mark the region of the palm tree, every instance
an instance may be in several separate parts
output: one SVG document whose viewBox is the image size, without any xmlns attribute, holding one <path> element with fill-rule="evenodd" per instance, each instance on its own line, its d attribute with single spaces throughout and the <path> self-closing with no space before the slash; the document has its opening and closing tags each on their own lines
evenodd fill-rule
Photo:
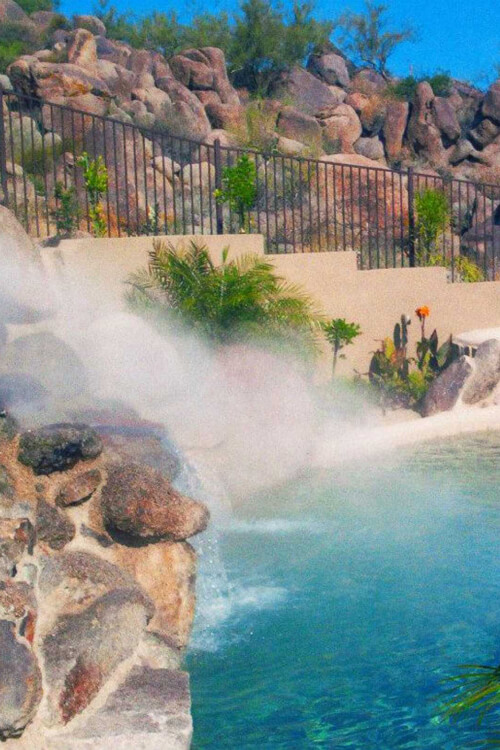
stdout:
<svg viewBox="0 0 500 750">
<path fill-rule="evenodd" d="M 223 249 L 221 265 L 214 264 L 206 247 L 191 241 L 187 247 L 176 248 L 171 243 L 155 240 L 150 255 L 149 267 L 132 275 L 128 281 L 131 287 L 127 295 L 128 301 L 134 311 L 163 320 L 177 321 L 201 334 L 218 345 L 244 341 L 276 342 L 289 345 L 298 343 L 309 352 L 316 351 L 316 338 L 320 328 L 320 317 L 308 296 L 298 287 L 277 276 L 271 263 L 262 257 L 250 254 L 228 261 L 228 248 Z"/>
</svg>

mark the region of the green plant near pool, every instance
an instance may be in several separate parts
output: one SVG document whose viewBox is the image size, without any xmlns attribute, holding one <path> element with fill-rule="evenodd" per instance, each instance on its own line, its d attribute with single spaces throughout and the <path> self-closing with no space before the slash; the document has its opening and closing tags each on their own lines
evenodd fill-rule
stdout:
<svg viewBox="0 0 500 750">
<path fill-rule="evenodd" d="M 224 249 L 220 265 L 213 262 L 206 246 L 191 242 L 186 246 L 177 248 L 171 244 L 155 240 L 151 251 L 149 268 L 138 272 L 129 278 L 130 289 L 127 298 L 132 309 L 161 325 L 169 321 L 179 322 L 189 329 L 195 330 L 217 346 L 242 341 L 272 344 L 276 342 L 309 353 L 316 352 L 319 329 L 319 316 L 310 299 L 300 288 L 287 282 L 276 274 L 273 266 L 267 259 L 251 254 L 228 260 L 228 248 Z"/>
<path fill-rule="evenodd" d="M 395 326 L 393 337 L 386 337 L 372 357 L 369 370 L 369 381 L 378 389 L 383 405 L 418 409 L 422 402 L 432 381 L 452 362 L 452 336 L 440 347 L 436 330 L 427 338 L 425 331 L 425 323 L 430 311 L 426 306 L 418 307 L 416 312 L 421 324 L 421 335 L 416 347 L 416 357 L 408 356 L 408 328 L 410 321 L 406 316 L 401 316 L 401 322 Z"/>
<path fill-rule="evenodd" d="M 332 376 L 335 372 L 338 358 L 346 358 L 340 351 L 346 346 L 352 344 L 355 339 L 362 333 L 359 324 L 353 322 L 349 323 L 345 318 L 337 318 L 322 323 L 322 327 L 326 338 L 333 350 Z"/>
</svg>

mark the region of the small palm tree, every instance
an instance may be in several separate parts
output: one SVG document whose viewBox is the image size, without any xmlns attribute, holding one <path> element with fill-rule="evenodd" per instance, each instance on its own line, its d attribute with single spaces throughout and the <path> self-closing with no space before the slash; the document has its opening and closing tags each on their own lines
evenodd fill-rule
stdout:
<svg viewBox="0 0 500 750">
<path fill-rule="evenodd" d="M 302 290 L 277 276 L 271 263 L 258 255 L 247 255 L 228 261 L 228 247 L 223 251 L 221 265 L 214 264 L 206 247 L 191 241 L 186 248 L 176 248 L 172 244 L 156 240 L 151 251 L 149 267 L 134 274 L 127 280 L 131 287 L 127 297 L 129 303 L 136 312 L 152 315 L 158 319 L 178 321 L 219 345 L 248 340 L 277 341 L 290 344 L 298 342 L 310 352 L 316 350 L 320 318 L 310 299 Z"/>
</svg>

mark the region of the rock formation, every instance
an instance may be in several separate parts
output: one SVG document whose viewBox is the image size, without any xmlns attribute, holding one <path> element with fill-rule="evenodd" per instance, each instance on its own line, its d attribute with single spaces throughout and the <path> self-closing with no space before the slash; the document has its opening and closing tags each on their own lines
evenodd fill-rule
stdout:
<svg viewBox="0 0 500 750">
<path fill-rule="evenodd" d="M 396 169 L 395 180 L 381 179 L 384 193 L 395 187 L 404 200 L 388 213 L 403 247 L 407 242 L 405 171 L 400 178 L 396 171 L 413 165 L 431 178 L 455 177 L 497 185 L 500 173 L 500 141 L 499 80 L 485 92 L 453 79 L 448 91 L 435 94 L 429 82 L 420 82 L 411 101 L 400 101 L 394 93 L 396 80 L 387 80 L 372 70 L 358 69 L 336 50 L 312 55 L 305 68 L 297 66 L 282 75 L 274 86 L 273 97 L 265 101 L 257 114 L 248 91 L 235 89 L 229 80 L 223 51 L 217 48 L 187 49 L 167 60 L 161 54 L 107 38 L 103 22 L 93 16 L 74 16 L 72 30 L 56 29 L 46 49 L 21 57 L 10 65 L 7 78 L 0 79 L 0 86 L 32 97 L 24 107 L 3 99 L 7 142 L 6 185 L 18 215 L 39 235 L 54 233 L 55 184 L 76 188 L 81 206 L 86 199 L 77 157 L 82 150 L 104 157 L 108 170 L 106 221 L 110 234 L 151 232 L 163 226 L 168 233 L 213 231 L 214 153 L 208 149 L 218 139 L 223 146 L 246 146 L 291 157 L 346 156 L 345 164 L 358 164 L 354 157 L 364 158 L 363 166 L 373 168 L 388 167 Z M 269 243 L 280 253 L 296 243 L 293 226 L 300 226 L 307 250 L 329 239 L 331 216 L 319 216 L 321 227 L 298 205 L 305 186 L 317 191 L 312 175 L 291 162 L 276 171 L 266 158 L 256 162 L 259 184 L 279 197 L 273 209 L 261 188 L 257 200 L 255 224 L 267 227 Z M 452 227 L 472 259 L 499 255 L 496 206 L 488 192 L 473 200 L 455 185 L 459 221 Z M 360 195 L 357 213 L 348 206 L 335 206 L 337 224 L 357 231 L 360 245 L 373 223 L 369 200 Z M 376 171 L 362 173 L 371 184 L 366 193 L 377 191 Z M 19 8 L 24 23 L 49 23 L 48 16 L 28 18 Z M 0 0 L 5 12 L 15 13 L 15 0 Z M 80 220 L 79 231 L 89 230 L 90 224 Z M 225 226 L 237 227 L 225 212 Z M 51 163 L 39 178 L 42 161 Z M 38 174 L 30 172 L 32 162 L 37 162 Z M 288 200 L 288 218 L 280 206 Z M 376 222 L 385 231 L 384 220 Z"/>
<path fill-rule="evenodd" d="M 51 334 L 35 333 L 0 342 L 0 739 L 8 750 L 72 750 L 107 747 L 184 750 L 190 746 L 192 726 L 188 675 L 181 669 L 182 653 L 188 643 L 195 609 L 196 554 L 188 539 L 206 529 L 210 513 L 204 505 L 181 494 L 171 483 L 180 471 L 180 459 L 158 426 L 141 420 L 135 413 L 121 404 L 92 404 L 81 362 L 70 347 Z M 6 263 L 20 262 L 28 274 L 35 252 L 24 231 L 3 208 Z M 38 321 L 38 306 L 12 306 L 0 298 L 2 319 L 19 324 Z M 39 425 L 40 416 L 58 409 L 80 412 L 78 420 Z M 36 418 L 38 424 L 21 426 L 6 411 L 12 407 L 25 423 Z"/>
<path fill-rule="evenodd" d="M 458 404 L 466 405 L 464 406 L 494 404 L 500 403 L 500 340 L 492 339 L 480 344 L 473 358 L 463 355 L 452 363 L 431 385 L 424 400 L 422 414 L 428 416 L 443 411 L 449 411 Z"/>
</svg>

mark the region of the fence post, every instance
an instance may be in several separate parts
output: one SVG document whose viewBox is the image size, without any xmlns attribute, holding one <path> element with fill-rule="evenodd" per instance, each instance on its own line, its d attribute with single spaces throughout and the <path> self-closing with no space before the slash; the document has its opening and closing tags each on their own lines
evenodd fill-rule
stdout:
<svg viewBox="0 0 500 750">
<path fill-rule="evenodd" d="M 3 90 L 0 88 L 0 170 L 1 184 L 3 192 L 3 203 L 7 208 L 9 204 L 8 193 L 8 187 L 6 163 L 6 141 L 5 134 L 4 111 L 4 99 Z"/>
<path fill-rule="evenodd" d="M 414 200 L 414 168 L 409 166 L 408 171 L 408 217 L 409 239 L 409 267 L 415 267 L 415 223 Z"/>
<path fill-rule="evenodd" d="M 216 138 L 214 142 L 215 187 L 217 191 L 222 189 L 222 157 L 220 139 Z M 224 233 L 223 220 L 223 205 L 216 199 L 216 232 L 219 236 Z"/>
</svg>

